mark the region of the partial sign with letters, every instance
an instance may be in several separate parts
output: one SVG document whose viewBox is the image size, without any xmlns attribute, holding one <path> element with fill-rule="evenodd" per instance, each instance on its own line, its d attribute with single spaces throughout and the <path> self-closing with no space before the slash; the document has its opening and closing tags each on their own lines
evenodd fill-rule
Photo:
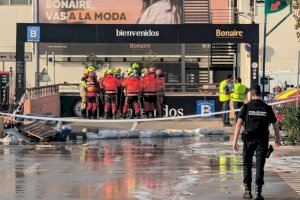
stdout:
<svg viewBox="0 0 300 200">
<path fill-rule="evenodd" d="M 198 100 L 196 103 L 196 114 L 201 114 L 206 115 L 208 116 L 202 116 L 205 117 L 213 117 L 206 114 L 210 114 L 215 112 L 215 100 Z"/>
<path fill-rule="evenodd" d="M 28 26 L 27 29 L 27 41 L 35 42 L 39 42 L 40 40 L 40 35 L 41 29 L 40 31 L 40 26 Z"/>
<path fill-rule="evenodd" d="M 0 52 L 0 62 L 15 62 L 16 60 L 16 53 L 14 52 Z M 24 54 L 25 60 L 25 62 L 32 62 L 32 53 L 28 52 Z"/>
</svg>

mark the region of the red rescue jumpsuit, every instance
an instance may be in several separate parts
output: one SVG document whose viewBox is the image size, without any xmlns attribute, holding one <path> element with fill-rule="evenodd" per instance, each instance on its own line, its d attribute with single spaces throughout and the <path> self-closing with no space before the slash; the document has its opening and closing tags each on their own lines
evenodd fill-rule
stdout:
<svg viewBox="0 0 300 200">
<path fill-rule="evenodd" d="M 96 99 L 98 91 L 98 87 L 97 82 L 94 78 L 90 77 L 87 80 L 87 92 L 86 94 L 87 102 L 88 118 L 91 118 L 91 113 L 95 119 L 96 116 L 96 112 L 97 108 Z"/>
<path fill-rule="evenodd" d="M 136 117 L 140 117 L 140 111 L 139 96 L 141 92 L 141 82 L 139 78 L 137 77 L 132 76 L 123 81 L 122 85 L 126 90 L 126 97 L 125 102 L 123 108 L 123 116 L 125 116 L 128 111 L 129 106 L 130 107 L 133 108 Z"/>
<path fill-rule="evenodd" d="M 156 100 L 156 81 L 155 74 L 149 74 L 144 77 L 142 83 L 143 96 L 144 100 L 144 108 L 146 113 L 148 117 L 152 115 L 153 117 L 153 112 L 155 108 Z"/>
<path fill-rule="evenodd" d="M 107 114 L 110 110 L 111 109 L 113 113 L 114 117 L 116 117 L 117 105 L 117 97 L 118 87 L 120 83 L 119 82 L 113 75 L 109 74 L 105 77 L 104 81 L 105 99 L 105 104 L 104 111 L 107 117 Z"/>
</svg>

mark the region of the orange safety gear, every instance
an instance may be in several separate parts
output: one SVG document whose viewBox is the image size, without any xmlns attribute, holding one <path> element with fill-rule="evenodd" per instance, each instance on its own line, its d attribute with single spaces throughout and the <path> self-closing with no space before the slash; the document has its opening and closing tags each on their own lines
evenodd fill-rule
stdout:
<svg viewBox="0 0 300 200">
<path fill-rule="evenodd" d="M 126 88 L 126 93 L 127 95 L 132 94 L 138 94 L 136 95 L 140 94 L 141 90 L 141 81 L 136 77 L 132 76 L 128 78 L 121 84 Z"/>
<path fill-rule="evenodd" d="M 156 92 L 159 93 L 164 93 L 165 89 L 165 77 L 159 77 L 157 78 L 156 79 Z"/>
<path fill-rule="evenodd" d="M 143 78 L 142 83 L 143 92 L 146 93 L 156 93 L 156 80 L 154 75 L 153 74 L 149 74 L 147 75 Z"/>
<path fill-rule="evenodd" d="M 117 93 L 118 89 L 118 87 L 120 84 L 118 80 L 113 75 L 109 74 L 105 77 L 104 82 L 104 89 L 106 93 Z"/>
<path fill-rule="evenodd" d="M 87 87 L 86 91 L 87 89 L 86 96 L 89 97 L 96 96 L 98 92 L 98 89 L 97 84 L 95 80 L 92 78 L 90 77 L 87 79 L 86 86 L 87 84 L 86 89 Z"/>
</svg>

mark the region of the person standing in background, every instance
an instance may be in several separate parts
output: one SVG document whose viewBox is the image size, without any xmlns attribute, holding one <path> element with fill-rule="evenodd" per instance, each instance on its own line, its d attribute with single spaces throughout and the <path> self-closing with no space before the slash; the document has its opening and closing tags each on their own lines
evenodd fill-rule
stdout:
<svg viewBox="0 0 300 200">
<path fill-rule="evenodd" d="M 248 92 L 248 88 L 244 85 L 241 82 L 241 78 L 237 78 L 235 81 L 235 82 L 231 91 L 231 99 L 233 102 L 234 110 L 239 109 L 243 106 L 246 96 L 246 95 Z M 235 112 L 235 121 L 237 121 L 238 113 L 240 112 Z"/>
<path fill-rule="evenodd" d="M 81 81 L 79 85 L 80 90 L 81 102 L 81 116 L 84 118 L 88 117 L 86 115 L 86 106 L 87 102 L 86 98 L 87 90 L 87 83 L 86 78 L 87 80 L 86 76 L 83 76 L 81 79 Z"/>
<path fill-rule="evenodd" d="M 226 111 L 227 112 L 222 114 L 222 119 L 223 125 L 224 127 L 228 126 L 232 126 L 229 121 L 229 117 L 230 103 L 230 94 L 231 88 L 230 90 L 230 85 L 232 81 L 232 75 L 227 75 L 226 79 L 221 82 L 219 86 L 219 101 L 222 102 L 222 111 Z"/>
</svg>

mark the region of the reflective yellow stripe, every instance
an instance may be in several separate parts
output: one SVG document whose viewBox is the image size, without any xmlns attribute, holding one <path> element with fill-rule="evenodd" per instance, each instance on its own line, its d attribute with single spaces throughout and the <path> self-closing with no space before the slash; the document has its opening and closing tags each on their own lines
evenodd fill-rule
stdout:
<svg viewBox="0 0 300 200">
<path fill-rule="evenodd" d="M 246 90 L 247 89 L 246 86 L 240 83 L 236 83 L 234 86 L 234 89 L 232 94 L 231 95 L 231 99 L 236 102 L 244 102 L 244 101 Z"/>
<path fill-rule="evenodd" d="M 227 85 L 227 81 L 225 80 L 221 82 L 219 88 L 219 101 L 223 102 L 226 101 L 230 100 L 230 94 L 226 95 L 225 93 L 224 95 L 224 90 Z"/>
</svg>

